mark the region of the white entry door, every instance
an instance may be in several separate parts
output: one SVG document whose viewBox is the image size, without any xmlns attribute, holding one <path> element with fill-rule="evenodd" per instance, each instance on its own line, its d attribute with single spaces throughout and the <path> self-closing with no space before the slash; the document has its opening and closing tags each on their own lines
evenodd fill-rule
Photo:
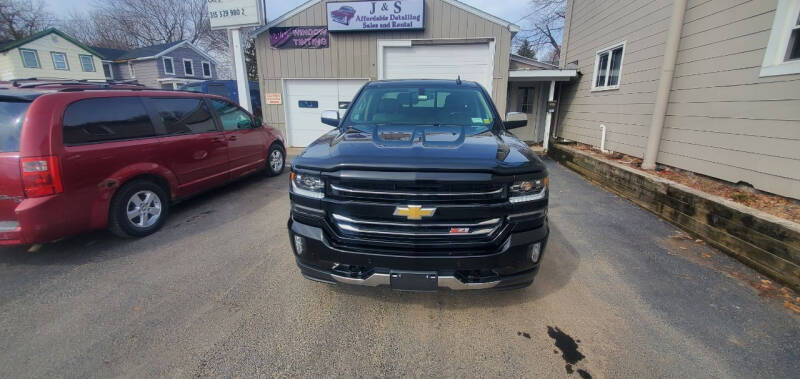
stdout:
<svg viewBox="0 0 800 379">
<path fill-rule="evenodd" d="M 366 80 L 358 79 L 293 79 L 284 81 L 286 96 L 286 119 L 288 143 L 293 147 L 305 147 L 309 145 L 320 136 L 330 131 L 332 127 L 321 123 L 321 113 L 325 110 L 335 110 L 340 109 L 340 115 L 344 116 L 344 111 Z"/>
<path fill-rule="evenodd" d="M 493 55 L 489 42 L 484 43 L 423 45 L 393 46 L 383 46 L 382 73 L 382 79 L 445 79 L 454 80 L 459 77 L 463 80 L 474 81 L 481 84 L 490 94 L 492 90 L 491 86 L 493 66 Z"/>
</svg>

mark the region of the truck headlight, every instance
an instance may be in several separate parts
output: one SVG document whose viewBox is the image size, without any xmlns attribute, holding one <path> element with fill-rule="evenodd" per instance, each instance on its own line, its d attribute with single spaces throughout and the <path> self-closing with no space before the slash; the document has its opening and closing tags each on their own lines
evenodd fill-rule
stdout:
<svg viewBox="0 0 800 379">
<path fill-rule="evenodd" d="M 548 184 L 548 178 L 543 178 L 541 179 L 534 179 L 515 182 L 510 188 L 510 194 L 509 201 L 512 203 L 516 203 L 532 201 L 543 199 L 546 195 Z"/>
<path fill-rule="evenodd" d="M 292 192 L 299 195 L 319 199 L 324 198 L 324 189 L 325 187 L 323 179 L 318 175 L 291 172 L 290 176 L 292 187 Z"/>
</svg>

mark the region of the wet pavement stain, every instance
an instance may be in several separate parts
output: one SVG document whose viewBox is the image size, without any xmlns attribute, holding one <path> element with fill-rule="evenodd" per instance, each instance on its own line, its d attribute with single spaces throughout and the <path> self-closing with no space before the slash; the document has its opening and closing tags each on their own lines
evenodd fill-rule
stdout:
<svg viewBox="0 0 800 379">
<path fill-rule="evenodd" d="M 552 326 L 548 326 L 547 330 L 548 336 L 554 340 L 555 345 L 561 353 L 562 357 L 566 363 L 565 369 L 568 374 L 572 374 L 574 371 L 574 365 L 586 358 L 579 350 L 578 342 L 570 336 L 557 327 Z M 591 378 L 591 375 L 586 371 L 578 368 L 577 373 L 583 378 Z"/>
</svg>

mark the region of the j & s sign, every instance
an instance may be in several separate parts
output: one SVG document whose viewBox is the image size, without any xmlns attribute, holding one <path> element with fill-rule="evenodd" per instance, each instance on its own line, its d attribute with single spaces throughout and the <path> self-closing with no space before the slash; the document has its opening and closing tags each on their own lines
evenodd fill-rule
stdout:
<svg viewBox="0 0 800 379">
<path fill-rule="evenodd" d="M 346 2 L 327 2 L 327 17 L 329 30 L 333 32 L 338 31 L 390 30 L 424 29 L 424 0 L 397 0 L 393 1 L 368 1 Z"/>
</svg>

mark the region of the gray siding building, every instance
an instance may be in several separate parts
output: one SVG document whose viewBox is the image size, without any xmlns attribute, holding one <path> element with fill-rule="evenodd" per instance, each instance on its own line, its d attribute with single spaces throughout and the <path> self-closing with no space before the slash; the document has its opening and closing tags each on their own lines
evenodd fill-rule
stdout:
<svg viewBox="0 0 800 379">
<path fill-rule="evenodd" d="M 659 163 L 737 183 L 745 182 L 761 190 L 800 199 L 800 56 L 800 2 L 791 0 L 762 0 L 742 1 L 720 0 L 569 0 L 560 66 L 575 65 L 583 75 L 579 79 L 563 86 L 556 136 L 596 146 L 600 145 L 603 124 L 606 130 L 605 149 L 647 158 L 648 152 Z M 669 43 L 670 30 L 674 31 L 674 44 Z"/>
<path fill-rule="evenodd" d="M 216 61 L 206 53 L 187 41 L 180 41 L 170 43 L 144 47 L 128 51 L 103 48 L 96 48 L 103 56 L 103 67 L 107 80 L 135 80 L 144 85 L 166 89 L 175 89 L 184 84 L 192 82 L 218 79 Z"/>
<path fill-rule="evenodd" d="M 330 129 L 319 122 L 320 111 L 331 109 L 345 109 L 360 87 L 369 80 L 394 79 L 457 79 L 476 81 L 489 92 L 501 113 L 523 109 L 516 102 L 520 86 L 535 92 L 537 105 L 528 104 L 524 110 L 531 113 L 529 127 L 515 132 L 524 140 L 541 140 L 545 127 L 545 107 L 552 80 L 567 80 L 577 72 L 559 70 L 552 66 L 536 65 L 531 62 L 515 63 L 517 70 L 511 70 L 511 40 L 520 27 L 456 0 L 404 0 L 395 15 L 418 21 L 411 29 L 398 30 L 386 25 L 367 25 L 360 31 L 351 25 L 362 17 L 374 17 L 370 9 L 358 8 L 370 3 L 311 0 L 255 31 L 261 92 L 265 99 L 263 108 L 265 121 L 284 130 L 289 146 L 305 146 Z M 280 34 L 296 31 L 302 36 L 310 29 L 315 31 L 315 46 L 275 46 Z M 534 96 L 527 98 L 529 103 L 534 101 Z M 525 75 L 516 76 L 515 71 Z"/>
</svg>

